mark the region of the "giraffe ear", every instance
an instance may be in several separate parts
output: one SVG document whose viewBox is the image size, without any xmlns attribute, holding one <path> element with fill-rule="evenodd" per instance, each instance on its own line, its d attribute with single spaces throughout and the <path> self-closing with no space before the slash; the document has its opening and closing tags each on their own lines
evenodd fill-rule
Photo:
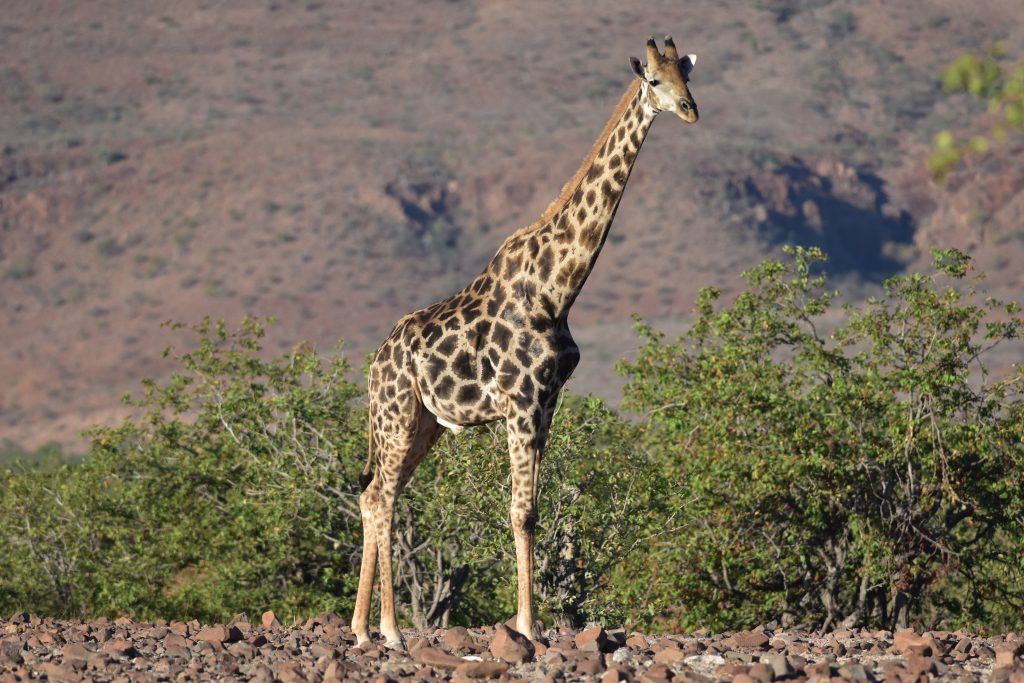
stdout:
<svg viewBox="0 0 1024 683">
<path fill-rule="evenodd" d="M 688 78 L 694 67 L 697 59 L 697 54 L 688 54 L 679 60 L 679 67 L 684 77 Z"/>
<path fill-rule="evenodd" d="M 632 72 L 637 76 L 635 77 L 645 80 L 646 78 L 643 66 L 638 58 L 634 57 L 630 57 L 630 64 Z"/>
</svg>

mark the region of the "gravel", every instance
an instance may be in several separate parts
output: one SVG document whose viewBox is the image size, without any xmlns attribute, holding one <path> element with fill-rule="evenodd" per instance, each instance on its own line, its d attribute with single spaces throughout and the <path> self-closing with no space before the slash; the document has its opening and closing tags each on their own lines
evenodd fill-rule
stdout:
<svg viewBox="0 0 1024 683">
<path fill-rule="evenodd" d="M 937 680 L 1024 683 L 1024 635 L 982 636 L 963 632 L 846 630 L 823 634 L 761 627 L 740 633 L 716 634 L 704 630 L 684 635 L 653 636 L 594 626 L 580 631 L 545 630 L 541 641 L 532 644 L 504 624 L 481 628 L 456 628 L 426 632 L 405 631 L 409 652 L 386 649 L 380 639 L 359 649 L 346 619 L 329 612 L 287 628 L 270 612 L 253 625 L 241 614 L 225 625 L 193 622 L 135 622 L 130 619 L 62 620 L 21 613 L 0 619 L 0 683 L 31 680 L 70 681 L 186 681 L 241 680 L 290 683 L 346 681 L 427 681 L 519 680 L 555 683 L 582 681 L 654 683 L 720 681 L 743 683 L 852 681 L 904 683 Z"/>
</svg>

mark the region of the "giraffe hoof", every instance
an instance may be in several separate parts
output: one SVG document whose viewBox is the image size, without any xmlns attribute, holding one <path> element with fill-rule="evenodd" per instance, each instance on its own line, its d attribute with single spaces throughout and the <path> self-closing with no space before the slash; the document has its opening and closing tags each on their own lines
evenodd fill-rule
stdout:
<svg viewBox="0 0 1024 683">
<path fill-rule="evenodd" d="M 403 638 L 402 640 L 395 640 L 386 642 L 383 647 L 388 650 L 393 650 L 399 652 L 407 652 L 407 647 Z"/>
</svg>

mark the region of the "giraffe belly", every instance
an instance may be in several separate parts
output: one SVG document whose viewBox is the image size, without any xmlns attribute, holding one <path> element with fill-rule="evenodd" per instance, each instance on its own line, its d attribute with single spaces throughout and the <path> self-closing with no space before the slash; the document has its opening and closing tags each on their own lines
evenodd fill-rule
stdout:
<svg viewBox="0 0 1024 683">
<path fill-rule="evenodd" d="M 429 396 L 423 395 L 421 398 L 424 406 L 429 412 L 433 414 L 438 424 L 450 430 L 455 434 L 461 433 L 465 428 L 465 426 L 456 424 L 440 416 L 439 412 L 430 400 Z"/>
</svg>

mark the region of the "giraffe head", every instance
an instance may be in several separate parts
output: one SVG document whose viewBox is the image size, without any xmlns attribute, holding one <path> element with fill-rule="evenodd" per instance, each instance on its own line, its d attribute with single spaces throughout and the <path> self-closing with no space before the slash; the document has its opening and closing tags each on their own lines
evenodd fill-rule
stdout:
<svg viewBox="0 0 1024 683">
<path fill-rule="evenodd" d="M 664 55 L 660 53 L 653 36 L 647 42 L 647 64 L 642 64 L 637 57 L 630 57 L 631 67 L 636 76 L 643 81 L 643 88 L 647 106 L 651 107 L 655 112 L 668 111 L 676 113 L 680 118 L 689 123 L 697 122 L 698 116 L 697 107 L 687 87 L 689 76 L 696 61 L 696 54 L 691 54 L 679 57 L 672 38 L 666 35 Z"/>
</svg>

